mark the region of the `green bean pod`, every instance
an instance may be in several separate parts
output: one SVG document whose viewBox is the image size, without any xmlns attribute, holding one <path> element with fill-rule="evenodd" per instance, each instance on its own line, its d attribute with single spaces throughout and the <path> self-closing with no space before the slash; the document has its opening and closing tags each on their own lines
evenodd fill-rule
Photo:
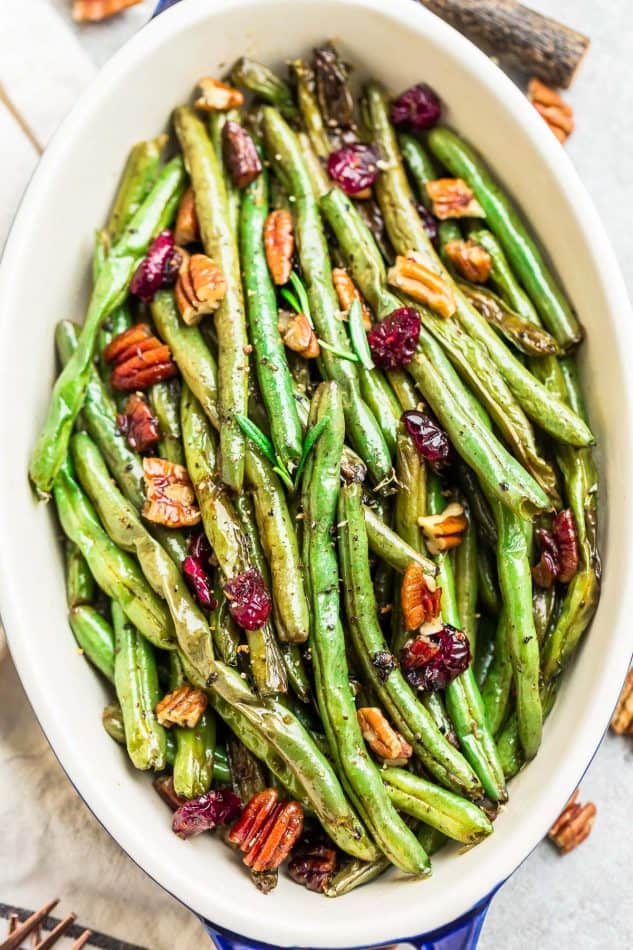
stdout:
<svg viewBox="0 0 633 950">
<path fill-rule="evenodd" d="M 96 587 L 94 579 L 80 550 L 71 542 L 67 542 L 65 547 L 66 553 L 66 589 L 68 606 L 72 609 L 79 606 L 92 604 L 96 595 Z"/>
<path fill-rule="evenodd" d="M 485 705 L 485 698 L 483 690 L 483 686 L 492 664 L 494 657 L 496 645 L 496 633 L 497 623 L 492 616 L 483 613 L 479 618 L 478 626 L 476 651 L 473 663 L 473 671 Z"/>
<path fill-rule="evenodd" d="M 507 780 L 517 775 L 523 765 L 525 760 L 519 735 L 518 718 L 515 711 L 508 719 L 497 740 L 497 746 L 500 759 Z M 541 696 L 544 719 L 548 716 L 553 708 L 560 683 L 560 677 L 544 685 L 541 691 Z"/>
<path fill-rule="evenodd" d="M 469 524 L 462 541 L 455 551 L 454 560 L 454 572 L 457 607 L 462 629 L 468 637 L 472 656 L 476 654 L 476 637 L 477 631 L 476 618 L 478 595 L 478 550 L 476 530 L 469 512 Z"/>
<path fill-rule="evenodd" d="M 111 626 L 107 621 L 94 607 L 87 605 L 79 605 L 72 608 L 69 613 L 69 623 L 75 638 L 82 652 L 89 660 L 97 668 L 112 682 L 114 675 L 114 634 Z"/>
<path fill-rule="evenodd" d="M 240 218 L 240 246 L 250 337 L 254 351 L 253 356 L 261 395 L 267 410 L 274 450 L 286 467 L 292 470 L 301 456 L 302 432 L 293 393 L 292 379 L 278 327 L 278 310 L 275 289 L 270 276 L 264 249 L 263 233 L 268 212 L 267 175 L 264 171 L 244 190 Z"/>
<path fill-rule="evenodd" d="M 148 584 L 136 561 L 112 542 L 102 527 L 90 502 L 72 476 L 68 461 L 58 473 L 54 487 L 54 496 L 60 521 L 64 532 L 80 549 L 99 587 L 109 596 L 118 602 L 130 620 L 149 641 L 163 649 L 173 649 L 175 645 L 175 634 L 174 627 L 167 609 Z"/>
<path fill-rule="evenodd" d="M 158 455 L 174 463 L 181 465 L 185 464 L 180 423 L 180 387 L 177 381 L 171 380 L 169 381 L 156 383 L 151 388 L 149 393 L 151 405 L 157 419 L 161 438 L 158 447 Z"/>
<path fill-rule="evenodd" d="M 46 499 L 49 495 L 56 475 L 66 457 L 69 439 L 77 416 L 81 408 L 93 365 L 97 334 L 103 319 L 122 303 L 127 293 L 129 283 L 138 264 L 146 252 L 152 238 L 170 221 L 183 188 L 184 172 L 181 160 L 176 157 L 161 172 L 152 190 L 132 218 L 105 262 L 93 290 L 85 321 L 80 333 L 76 349 L 54 385 L 46 420 L 31 458 L 29 474 L 38 494 Z"/>
<path fill-rule="evenodd" d="M 148 532 L 136 511 L 112 482 L 99 450 L 86 433 L 77 433 L 71 441 L 71 450 L 81 484 L 91 499 L 112 542 L 125 550 L 136 554 L 143 572 L 154 592 L 166 602 L 180 648 L 201 677 L 207 678 L 211 675 L 213 663 L 212 639 L 206 619 L 194 600 L 179 569 L 165 550 Z"/>
<path fill-rule="evenodd" d="M 277 107 L 286 119 L 293 120 L 297 117 L 297 110 L 289 85 L 265 65 L 248 57 L 240 57 L 231 68 L 231 79 L 236 85 L 244 87 L 258 98 Z"/>
<path fill-rule="evenodd" d="M 559 355 L 561 351 L 554 338 L 545 331 L 514 312 L 503 299 L 486 287 L 459 279 L 458 285 L 461 292 L 490 325 L 497 330 L 522 353 L 531 357 L 538 358 L 549 355 Z"/>
<path fill-rule="evenodd" d="M 298 59 L 291 61 L 290 66 L 296 85 L 296 94 L 300 115 L 312 148 L 319 159 L 326 160 L 332 150 L 327 132 L 316 94 L 314 71 L 303 61 Z"/>
<path fill-rule="evenodd" d="M 331 533 L 335 523 L 340 474 L 340 461 L 345 431 L 342 395 L 334 382 L 320 386 L 319 419 L 328 414 L 330 421 L 317 442 L 304 483 L 303 505 L 306 516 L 304 535 L 304 558 L 311 592 L 314 617 L 310 638 L 314 667 L 317 701 L 327 737 L 348 791 L 380 847 L 396 866 L 407 873 L 425 876 L 431 872 L 427 855 L 390 803 L 376 767 L 368 755 L 357 720 L 353 697 L 349 687 L 344 635 L 340 620 L 340 607 L 338 591 L 338 563 L 332 546 Z"/>
<path fill-rule="evenodd" d="M 109 736 L 120 745 L 126 745 L 125 730 L 120 703 L 116 702 L 105 707 L 102 714 L 102 725 Z"/>
<path fill-rule="evenodd" d="M 221 474 L 223 482 L 236 491 L 241 489 L 243 478 L 244 438 L 235 418 L 236 414 L 247 415 L 248 385 L 248 361 L 246 357 L 248 342 L 238 252 L 230 222 L 227 195 L 220 162 L 202 122 L 190 107 L 179 107 L 174 114 L 175 126 L 195 193 L 197 214 L 205 252 L 215 261 L 225 277 L 227 292 L 214 317 L 214 325 L 218 339 L 218 410 L 220 421 Z"/>
<path fill-rule="evenodd" d="M 540 655 L 532 611 L 532 580 L 529 556 L 532 526 L 519 518 L 501 505 L 494 505 L 499 539 L 497 557 L 498 573 L 504 608 L 508 648 L 513 670 L 520 738 L 525 757 L 530 760 L 537 753 L 541 741 L 543 717 L 539 691 Z"/>
<path fill-rule="evenodd" d="M 464 754 L 477 774 L 489 798 L 493 801 L 506 801 L 507 795 L 503 774 L 498 758 L 493 738 L 487 724 L 482 700 L 470 666 L 466 671 L 454 679 L 445 689 L 445 699 L 448 713 L 453 723 Z M 460 619 L 457 611 L 452 568 L 449 556 L 444 552 L 437 555 L 438 576 L 437 583 L 442 589 L 442 619 L 456 628 L 460 628 Z M 430 514 L 438 514 L 443 510 L 445 503 L 438 478 L 433 474 L 429 480 L 428 498 Z"/>
<path fill-rule="evenodd" d="M 206 709 L 196 725 L 190 728 L 173 726 L 171 730 L 175 737 L 176 750 L 173 766 L 173 780 L 175 793 L 187 799 L 197 798 L 210 790 L 214 772 L 214 755 L 216 738 L 215 717 L 212 710 Z M 180 661 L 176 653 L 171 653 L 170 658 L 170 690 L 174 690 L 186 684 Z"/>
<path fill-rule="evenodd" d="M 478 575 L 478 592 L 482 603 L 490 614 L 495 617 L 499 615 L 501 607 L 495 559 L 488 548 L 483 547 L 479 549 L 477 565 Z"/>
<path fill-rule="evenodd" d="M 340 351 L 350 350 L 344 325 L 338 318 L 338 302 L 332 281 L 330 258 L 317 204 L 298 140 L 283 118 L 270 106 L 264 109 L 264 129 L 267 151 L 272 162 L 294 200 L 292 204 L 299 253 L 310 304 L 312 317 L 319 337 Z M 329 350 L 322 349 L 320 363 L 324 376 L 340 383 L 344 394 L 347 425 L 352 446 L 364 458 L 374 482 L 380 483 L 391 474 L 390 453 L 376 419 L 361 397 L 356 365 L 337 356 Z"/>
<path fill-rule="evenodd" d="M 398 145 L 408 172 L 416 187 L 419 200 L 427 209 L 431 210 L 432 204 L 426 186 L 426 182 L 436 180 L 440 175 L 435 161 L 419 140 L 409 133 L 398 133 Z"/>
<path fill-rule="evenodd" d="M 429 133 L 428 144 L 432 152 L 454 175 L 464 179 L 471 188 L 486 214 L 487 223 L 500 241 L 520 280 L 527 290 L 545 325 L 561 345 L 566 348 L 577 344 L 582 338 L 582 330 L 571 307 L 546 264 L 539 249 L 522 220 L 514 204 L 494 179 L 477 153 L 454 132 L 444 127 L 437 127 Z"/>
<path fill-rule="evenodd" d="M 401 768 L 387 767 L 381 773 L 392 802 L 401 811 L 424 822 L 452 839 L 468 844 L 475 844 L 493 832 L 492 824 L 482 810 L 473 803 L 423 778 Z"/>
<path fill-rule="evenodd" d="M 436 566 L 433 561 L 408 544 L 382 520 L 373 508 L 365 505 L 364 510 L 365 524 L 370 550 L 398 572 L 403 573 L 412 561 L 419 563 L 427 575 L 434 576 L 437 572 Z"/>
<path fill-rule="evenodd" d="M 362 487 L 357 485 L 345 485 L 341 492 L 338 520 L 340 526 L 339 553 L 343 575 L 346 612 L 350 636 L 365 677 L 397 727 L 411 745 L 428 772 L 444 785 L 456 792 L 476 799 L 481 793 L 481 787 L 474 773 L 459 751 L 454 748 L 436 724 L 424 705 L 420 703 L 395 662 L 385 673 L 380 670 L 380 660 L 390 655 L 376 617 L 376 606 L 370 577 L 367 552 L 368 548 L 362 508 Z"/>
<path fill-rule="evenodd" d="M 505 612 L 503 609 L 497 622 L 494 654 L 481 690 L 488 725 L 492 734 L 496 736 L 504 722 L 508 711 L 513 677 L 513 672 L 508 639 L 508 625 Z"/>
<path fill-rule="evenodd" d="M 164 728 L 158 723 L 154 711 L 160 696 L 154 651 L 151 645 L 130 623 L 120 605 L 113 601 L 112 612 L 115 642 L 114 681 L 118 700 L 121 708 L 128 754 L 134 766 L 142 770 L 153 769 L 158 771 L 164 768 L 166 763 L 166 737 Z"/>
<path fill-rule="evenodd" d="M 227 202 L 228 218 L 234 236 L 237 243 L 239 225 L 240 209 L 242 192 L 234 185 L 224 161 L 223 136 L 224 125 L 229 121 L 240 123 L 240 112 L 236 109 L 231 109 L 227 111 L 217 111 L 209 113 L 209 134 L 222 169 Z"/>
<path fill-rule="evenodd" d="M 159 174 L 161 155 L 167 142 L 167 136 L 163 134 L 152 140 L 138 142 L 130 151 L 118 186 L 106 228 L 109 241 L 114 245 L 153 187 Z"/>
</svg>

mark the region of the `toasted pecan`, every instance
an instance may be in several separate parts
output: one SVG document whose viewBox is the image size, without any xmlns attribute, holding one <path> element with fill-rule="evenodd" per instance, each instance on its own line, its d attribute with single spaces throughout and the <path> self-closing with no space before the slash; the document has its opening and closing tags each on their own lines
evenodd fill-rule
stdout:
<svg viewBox="0 0 633 950">
<path fill-rule="evenodd" d="M 486 283 L 489 278 L 492 267 L 492 259 L 488 251 L 474 240 L 458 240 L 448 241 L 444 246 L 444 251 L 460 275 L 471 282 L 481 284 Z"/>
<path fill-rule="evenodd" d="M 435 621 L 439 617 L 442 591 L 436 584 L 433 578 L 426 576 L 420 564 L 416 562 L 410 562 L 405 571 L 401 587 L 401 596 L 402 618 L 407 631 L 416 630 L 424 624 Z"/>
<path fill-rule="evenodd" d="M 394 730 L 379 707 L 362 707 L 357 710 L 357 718 L 363 737 L 376 756 L 386 763 L 393 765 L 404 765 L 413 754 L 413 749 L 400 733 Z"/>
<path fill-rule="evenodd" d="M 456 303 L 454 295 L 446 280 L 429 265 L 429 261 L 420 253 L 412 251 L 405 256 L 398 255 L 394 265 L 388 270 L 388 282 L 414 299 L 422 303 L 441 316 L 447 318 L 453 315 L 456 309 Z"/>
<path fill-rule="evenodd" d="M 548 837 L 563 854 L 569 853 L 585 840 L 591 832 L 597 811 L 595 804 L 590 802 L 582 806 L 578 801 L 579 789 L 577 789 L 561 814 L 548 832 Z"/>
<path fill-rule="evenodd" d="M 628 673 L 617 703 L 615 711 L 611 720 L 611 727 L 617 734 L 633 734 L 633 668 Z"/>
<path fill-rule="evenodd" d="M 429 552 L 434 555 L 442 551 L 451 549 L 459 545 L 463 539 L 464 534 L 468 527 L 468 521 L 462 504 L 458 502 L 451 502 L 440 514 L 418 517 L 418 523 L 424 534 Z"/>
<path fill-rule="evenodd" d="M 556 91 L 537 78 L 532 78 L 528 85 L 528 98 L 534 107 L 545 121 L 560 142 L 564 143 L 575 128 L 575 123 L 573 109 Z"/>
<path fill-rule="evenodd" d="M 173 234 L 174 241 L 176 245 L 185 246 L 199 240 L 199 225 L 195 202 L 195 194 L 193 188 L 189 186 L 183 194 L 179 204 Z"/>
<path fill-rule="evenodd" d="M 184 466 L 159 458 L 147 458 L 143 458 L 143 466 L 146 500 L 142 513 L 144 518 L 154 523 L 162 524 L 168 527 L 177 528 L 192 526 L 200 522 L 201 514 L 196 502 L 195 495 L 187 470 Z"/>
<path fill-rule="evenodd" d="M 119 429 L 126 437 L 128 444 L 133 451 L 143 453 L 158 443 L 160 439 L 160 433 L 157 420 L 145 396 L 141 393 L 136 392 L 129 395 L 122 414 L 117 415 L 117 424 Z"/>
<path fill-rule="evenodd" d="M 474 193 L 467 183 L 461 178 L 443 178 L 426 182 L 426 190 L 431 201 L 433 214 L 440 220 L 465 217 L 485 217 L 485 212 L 475 197 Z"/>
<path fill-rule="evenodd" d="M 196 727 L 207 706 L 208 700 L 204 690 L 186 684 L 165 695 L 157 705 L 155 710 L 158 721 L 162 726 L 169 728 L 173 725 L 190 728 Z"/>
<path fill-rule="evenodd" d="M 360 293 L 345 268 L 333 268 L 332 276 L 340 307 L 347 314 L 351 305 L 355 299 L 360 300 L 362 309 L 363 321 L 366 330 L 370 330 L 372 326 L 371 316 L 368 308 Z"/>
<path fill-rule="evenodd" d="M 239 90 L 221 81 L 211 77 L 203 77 L 197 82 L 201 94 L 195 102 L 196 108 L 206 112 L 221 111 L 242 107 L 244 100 L 244 96 Z"/>
<path fill-rule="evenodd" d="M 224 275 L 216 263 L 205 254 L 190 254 L 180 248 L 182 258 L 175 290 L 175 297 L 179 311 L 184 322 L 190 326 L 198 324 L 204 316 L 217 310 L 226 294 L 227 287 Z"/>
<path fill-rule="evenodd" d="M 147 324 L 139 323 L 118 334 L 103 351 L 105 360 L 114 364 L 110 381 L 113 388 L 119 391 L 128 392 L 145 389 L 157 382 L 171 378 L 176 375 L 178 371 L 168 347 L 155 337 Z"/>
<path fill-rule="evenodd" d="M 286 284 L 290 278 L 294 249 L 294 236 L 292 214 L 286 209 L 278 209 L 270 212 L 267 216 L 264 228 L 264 244 L 267 263 L 274 283 L 280 286 Z"/>
<path fill-rule="evenodd" d="M 77 22 L 97 22 L 108 18 L 130 7 L 142 2 L 142 0 L 73 0 L 72 15 L 73 19 Z"/>
<path fill-rule="evenodd" d="M 278 326 L 285 346 L 306 358 L 317 358 L 320 354 L 320 347 L 314 330 L 305 314 L 301 313 L 294 314 L 281 310 L 279 314 L 279 321 Z"/>
<path fill-rule="evenodd" d="M 277 790 L 271 787 L 254 795 L 246 805 L 240 817 L 233 826 L 228 835 L 228 840 L 239 847 L 245 855 L 244 862 L 251 870 L 258 873 L 274 870 L 283 862 L 302 833 L 303 827 L 303 808 L 297 801 L 280 802 Z"/>
</svg>

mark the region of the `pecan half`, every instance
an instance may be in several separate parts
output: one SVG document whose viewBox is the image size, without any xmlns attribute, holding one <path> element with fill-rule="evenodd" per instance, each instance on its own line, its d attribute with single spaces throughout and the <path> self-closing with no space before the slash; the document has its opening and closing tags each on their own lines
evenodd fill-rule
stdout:
<svg viewBox="0 0 633 950">
<path fill-rule="evenodd" d="M 590 802 L 582 806 L 577 800 L 579 795 L 579 789 L 577 789 L 565 808 L 548 833 L 549 838 L 563 854 L 569 853 L 586 839 L 591 832 L 597 811 L 595 804 Z"/>
<path fill-rule="evenodd" d="M 343 268 L 334 268 L 332 272 L 332 276 L 340 307 L 347 314 L 351 305 L 355 299 L 360 300 L 362 309 L 363 321 L 366 330 L 370 330 L 372 326 L 371 316 L 368 308 L 362 296 L 349 275 L 347 271 Z"/>
<path fill-rule="evenodd" d="M 468 527 L 468 520 L 465 514 L 464 507 L 459 502 L 451 502 L 441 514 L 418 517 L 418 523 L 424 534 L 429 552 L 434 555 L 442 551 L 448 550 L 459 545 L 463 539 L 463 535 Z"/>
<path fill-rule="evenodd" d="M 546 122 L 561 143 L 564 143 L 575 128 L 575 121 L 572 107 L 553 89 L 537 78 L 532 78 L 528 85 L 528 99 Z"/>
<path fill-rule="evenodd" d="M 364 739 L 372 751 L 379 759 L 392 765 L 404 765 L 413 754 L 413 749 L 399 732 L 393 729 L 381 710 L 376 707 L 362 707 L 357 710 L 357 718 Z"/>
<path fill-rule="evenodd" d="M 436 584 L 433 578 L 426 576 L 420 564 L 416 562 L 410 562 L 405 571 L 402 582 L 401 591 L 401 603 L 403 620 L 406 630 L 411 631 L 416 630 L 424 624 L 436 621 L 439 615 L 442 590 Z"/>
<path fill-rule="evenodd" d="M 388 270 L 388 282 L 393 286 L 403 291 L 415 300 L 424 304 L 441 316 L 447 318 L 453 315 L 456 309 L 456 303 L 454 295 L 446 280 L 429 266 L 429 262 L 423 255 L 412 251 L 407 256 L 397 255 L 395 265 Z"/>
<path fill-rule="evenodd" d="M 195 107 L 206 112 L 222 111 L 242 107 L 244 100 L 244 96 L 239 90 L 219 80 L 209 77 L 203 77 L 197 82 L 201 95 L 195 102 Z"/>
<path fill-rule="evenodd" d="M 158 703 L 155 710 L 158 721 L 162 726 L 169 728 L 174 725 L 190 728 L 196 726 L 207 707 L 208 700 L 203 690 L 189 685 L 183 685 L 164 696 L 162 700 Z"/>
<path fill-rule="evenodd" d="M 246 130 L 239 123 L 232 121 L 226 121 L 222 131 L 222 146 L 224 161 L 234 186 L 242 190 L 259 176 L 262 170 L 262 166 L 260 158 L 253 140 Z"/>
<path fill-rule="evenodd" d="M 618 734 L 633 734 L 633 669 L 631 669 L 627 675 L 624 685 L 620 694 L 616 708 L 611 721 L 611 728 Z"/>
<path fill-rule="evenodd" d="M 190 326 L 198 324 L 204 316 L 217 310 L 225 296 L 227 287 L 225 277 L 215 262 L 205 254 L 190 254 L 180 248 L 182 258 L 175 290 L 175 298 L 183 321 Z"/>
<path fill-rule="evenodd" d="M 195 194 L 192 187 L 188 187 L 183 194 L 179 204 L 173 233 L 173 237 L 176 245 L 186 246 L 199 240 L 199 225 L 195 203 Z"/>
<path fill-rule="evenodd" d="M 154 789 L 164 802 L 174 811 L 186 803 L 187 799 L 177 794 L 175 791 L 172 774 L 158 776 L 153 782 Z"/>
<path fill-rule="evenodd" d="M 579 553 L 577 531 L 574 516 L 570 508 L 561 511 L 554 516 L 552 523 L 552 532 L 558 549 L 560 565 L 558 579 L 561 583 L 569 583 L 578 570 L 579 562 Z"/>
<path fill-rule="evenodd" d="M 178 371 L 168 347 L 155 337 L 147 324 L 139 323 L 117 335 L 104 350 L 105 360 L 114 364 L 110 382 L 113 388 L 119 391 L 145 390 L 155 383 L 176 376 Z"/>
<path fill-rule="evenodd" d="M 442 178 L 427 182 L 426 187 L 428 195 L 432 202 L 432 209 L 435 216 L 441 220 L 445 220 L 451 218 L 474 217 L 485 218 L 485 212 L 476 199 L 472 190 L 462 178 Z"/>
<path fill-rule="evenodd" d="M 286 209 L 278 209 L 269 213 L 264 226 L 264 244 L 267 263 L 273 280 L 276 285 L 284 285 L 289 281 L 292 268 L 292 262 L 294 251 L 294 238 L 292 214 Z"/>
<path fill-rule="evenodd" d="M 162 524 L 168 527 L 181 528 L 198 524 L 201 519 L 200 511 L 196 503 L 194 491 L 187 471 L 184 466 L 159 458 L 147 458 L 143 458 L 143 466 L 146 500 L 142 513 L 144 518 L 154 523 Z"/>
<path fill-rule="evenodd" d="M 302 833 L 303 827 L 303 808 L 297 801 L 280 802 L 277 790 L 271 787 L 254 795 L 246 805 L 241 816 L 232 827 L 228 835 L 228 840 L 239 847 L 245 855 L 244 863 L 255 872 L 261 872 L 273 870 L 281 865 Z"/>
<path fill-rule="evenodd" d="M 117 415 L 117 425 L 121 433 L 126 436 L 128 444 L 132 450 L 141 453 L 146 451 L 158 443 L 160 439 L 160 433 L 157 420 L 145 396 L 141 393 L 132 393 L 128 398 L 122 414 Z"/>
<path fill-rule="evenodd" d="M 293 314 L 280 309 L 278 327 L 285 345 L 290 349 L 300 354 L 305 358 L 317 358 L 320 354 L 320 347 L 314 330 L 304 313 Z"/>
<path fill-rule="evenodd" d="M 108 18 L 124 10 L 141 2 L 141 0 L 74 0 L 72 10 L 72 17 L 77 22 L 97 22 Z"/>
<path fill-rule="evenodd" d="M 542 588 L 549 590 L 559 575 L 560 569 L 560 561 L 558 547 L 551 531 L 538 528 L 536 532 L 536 539 L 540 549 L 540 560 L 532 567 L 532 575 L 535 583 Z"/>
<path fill-rule="evenodd" d="M 447 256 L 461 276 L 474 283 L 486 283 L 489 278 L 492 267 L 492 259 L 488 251 L 475 241 L 470 240 L 453 240 L 446 243 L 444 249 Z"/>
<path fill-rule="evenodd" d="M 322 893 L 325 887 L 336 870 L 337 862 L 337 851 L 331 841 L 321 834 L 309 833 L 302 837 L 293 851 L 288 866 L 288 872 L 293 881 L 306 887 L 313 892 Z"/>
</svg>

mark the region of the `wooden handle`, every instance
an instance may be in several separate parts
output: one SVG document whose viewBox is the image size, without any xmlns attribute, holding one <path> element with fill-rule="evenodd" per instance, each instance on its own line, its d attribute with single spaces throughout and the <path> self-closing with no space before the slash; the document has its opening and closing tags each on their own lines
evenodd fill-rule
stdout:
<svg viewBox="0 0 633 950">
<path fill-rule="evenodd" d="M 422 4 L 478 44 L 485 46 L 509 64 L 554 86 L 569 87 L 589 45 L 588 37 L 554 20 L 532 10 L 515 0 L 419 0 Z"/>
</svg>

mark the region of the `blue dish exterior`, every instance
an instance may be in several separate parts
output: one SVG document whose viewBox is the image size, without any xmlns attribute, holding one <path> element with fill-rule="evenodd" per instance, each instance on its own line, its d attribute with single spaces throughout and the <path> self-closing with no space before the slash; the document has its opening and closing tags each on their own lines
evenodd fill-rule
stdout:
<svg viewBox="0 0 633 950">
<path fill-rule="evenodd" d="M 405 938 L 400 938 L 400 942 L 409 944 L 420 950 L 475 950 L 490 902 L 495 892 L 492 892 L 467 913 L 458 919 L 431 933 Z M 242 936 L 222 929 L 208 920 L 201 918 L 203 924 L 218 950 L 280 950 L 269 944 L 248 942 Z M 181 0 L 159 0 L 154 16 L 177 4 Z M 304 950 L 317 950 L 309 947 Z"/>
</svg>

